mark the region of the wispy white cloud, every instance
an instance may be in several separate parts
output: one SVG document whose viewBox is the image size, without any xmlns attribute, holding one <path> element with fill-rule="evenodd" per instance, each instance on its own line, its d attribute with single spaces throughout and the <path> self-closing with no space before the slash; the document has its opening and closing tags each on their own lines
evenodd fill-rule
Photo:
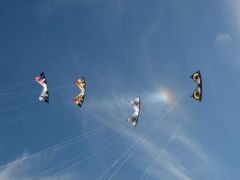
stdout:
<svg viewBox="0 0 240 180">
<path fill-rule="evenodd" d="M 162 160 L 161 164 L 161 168 L 165 170 L 166 172 L 163 171 L 158 168 L 153 169 L 151 174 L 152 176 L 150 177 L 156 177 L 154 178 L 159 179 L 165 177 L 167 179 L 174 179 L 189 180 L 193 179 L 189 174 L 185 168 L 180 164 L 176 161 L 175 160 L 171 160 L 171 158 L 163 160 Z M 170 155 L 169 156 L 170 158 Z"/>
<path fill-rule="evenodd" d="M 24 153 L 17 158 L 17 159 L 6 164 L 6 168 L 2 168 L 0 171 L 0 179 L 3 180 L 15 180 L 24 179 L 28 180 L 33 179 L 34 175 L 33 170 L 40 167 L 46 159 L 45 157 L 40 157 L 32 159 L 29 159 L 27 158 L 31 157 L 31 155 L 25 152 Z M 64 173 L 66 174 L 57 175 L 59 174 L 48 176 L 42 177 L 39 179 L 44 180 L 49 180 L 74 179 L 77 177 L 72 173 Z M 24 161 L 20 161 L 23 160 L 23 159 L 27 159 L 29 160 Z M 19 161 L 22 162 L 18 164 L 15 163 Z"/>
<path fill-rule="evenodd" d="M 30 171 L 31 166 L 29 162 L 27 161 L 23 163 L 19 166 L 11 165 L 18 161 L 24 159 L 28 157 L 28 154 L 24 152 L 22 155 L 21 155 L 15 160 L 6 164 L 6 168 L 1 169 L 0 172 L 0 179 L 9 180 L 15 180 L 19 179 L 19 177 L 27 179 L 29 179 Z"/>
<path fill-rule="evenodd" d="M 149 140 L 148 141 L 148 142 L 143 144 L 141 148 L 144 155 L 140 157 L 145 157 L 150 160 L 150 163 L 143 162 L 142 160 L 138 161 L 137 163 L 139 167 L 140 170 L 141 168 L 144 173 L 146 171 L 145 170 L 149 168 L 149 166 L 153 161 L 156 163 L 154 163 L 151 169 L 149 169 L 148 176 L 150 177 L 154 177 L 157 179 L 163 178 L 165 179 L 169 179 L 166 177 L 171 177 L 171 179 L 183 179 L 187 180 L 192 179 L 190 175 L 187 171 L 186 169 L 181 163 L 172 153 L 167 150 L 162 151 L 159 157 L 156 155 L 161 151 L 162 147 L 160 144 L 156 144 L 156 142 Z M 157 158 L 157 161 L 158 162 L 154 161 Z M 144 145 L 149 145 L 147 146 Z"/>
<path fill-rule="evenodd" d="M 163 112 L 156 110 L 156 108 L 160 101 L 152 101 L 147 98 L 152 95 L 148 93 L 143 95 L 144 97 L 144 104 L 148 104 L 143 109 L 144 113 L 141 114 L 140 121 L 148 121 L 148 123 L 141 122 L 141 129 L 136 129 L 129 124 L 126 120 L 132 111 L 131 106 L 127 103 L 131 99 L 131 95 L 112 94 L 107 98 L 101 98 L 101 97 L 89 99 L 89 101 L 85 104 L 87 108 L 86 110 L 90 117 L 88 118 L 93 118 L 104 124 L 109 128 L 122 135 L 126 141 L 133 143 L 150 127 L 154 120 L 151 119 L 161 119 Z M 167 179 L 171 178 L 174 179 L 180 179 L 189 180 L 194 178 L 198 171 L 200 172 L 208 171 L 213 166 L 208 156 L 191 136 L 188 135 L 183 128 L 181 133 L 174 137 L 172 143 L 173 145 L 177 144 L 181 147 L 185 147 L 179 149 L 182 156 L 177 156 L 171 147 L 163 150 L 159 157 L 158 164 L 152 170 L 152 177 L 158 179 L 162 178 Z M 187 117 L 185 112 L 173 109 L 173 113 L 169 113 L 168 120 L 164 119 L 158 122 L 158 125 L 154 131 L 158 136 L 150 136 L 139 143 L 136 149 L 141 155 L 142 158 L 136 158 L 135 156 L 129 159 L 129 162 L 144 173 L 144 171 L 163 147 L 180 122 Z M 7 168 L 0 171 L 0 179 L 13 180 L 17 179 L 19 177 L 24 177 L 29 178 L 31 175 L 32 166 L 36 163 L 37 159 L 33 159 L 20 164 L 22 166 L 10 166 Z M 73 172 L 72 171 L 59 177 L 58 175 L 45 177 L 42 180 L 57 179 L 74 179 Z M 189 161 L 183 160 L 183 156 L 188 156 L 189 159 L 194 159 L 197 161 Z M 122 121 L 117 121 L 118 125 L 110 123 L 118 118 Z M 165 108 L 162 103 L 161 107 L 166 109 L 170 106 L 165 103 Z M 177 117 L 177 122 L 173 121 L 174 117 Z M 109 119 L 113 121 L 105 121 Z M 172 118 L 169 119 L 170 114 Z M 175 114 L 173 118 L 172 114 Z M 190 170 L 187 168 L 191 167 Z M 200 165 L 202 169 L 199 168 Z"/>
<path fill-rule="evenodd" d="M 194 139 L 189 135 L 185 129 L 181 129 L 181 133 L 173 137 L 172 144 L 180 146 L 181 156 L 177 156 L 171 147 L 164 149 L 161 153 L 158 160 L 158 165 L 152 169 L 152 177 L 159 179 L 166 179 L 171 178 L 188 180 L 196 178 L 198 174 L 207 175 L 212 169 L 213 163 L 208 159 L 212 159 L 208 155 Z M 173 110 L 174 113 L 170 113 L 171 117 L 166 124 L 166 119 L 159 123 L 157 127 L 158 132 L 154 131 L 160 139 L 155 136 L 150 136 L 143 141 L 140 141 L 136 149 L 141 153 L 140 158 L 132 157 L 129 162 L 144 172 L 156 157 L 168 140 L 168 139 L 172 134 L 183 120 L 188 117 L 187 113 L 174 109 Z M 121 96 L 120 94 L 111 96 L 108 100 L 98 100 L 98 103 L 92 104 L 93 109 L 99 103 L 100 110 L 96 108 L 97 119 L 103 119 L 99 121 L 107 124 L 104 117 L 98 116 L 98 111 L 107 111 L 108 117 L 114 118 L 122 113 L 126 115 L 130 112 L 127 110 L 128 96 Z M 114 125 L 108 126 L 125 137 L 127 141 L 131 141 L 131 144 L 141 137 L 148 127 L 144 128 L 141 132 L 133 130 L 130 125 L 127 127 L 127 122 L 123 120 L 121 124 L 117 126 L 113 124 Z M 140 117 L 140 121 L 145 121 L 147 116 L 149 120 L 164 116 L 162 111 L 156 111 L 156 106 L 160 101 L 151 101 L 152 94 L 145 95 L 144 103 L 148 103 L 148 108 L 144 109 L 144 117 Z M 177 118 L 177 122 L 173 121 L 174 117 Z M 183 159 L 188 156 L 189 160 Z M 165 108 L 168 107 L 166 103 Z M 173 118 L 172 114 L 175 114 Z"/>
<path fill-rule="evenodd" d="M 193 151 L 196 156 L 207 164 L 210 164 L 209 159 L 206 154 L 202 151 L 200 146 L 195 142 L 187 136 L 182 133 L 181 134 L 175 137 L 175 139 L 181 143 L 181 145 L 185 146 L 187 149 Z"/>
<path fill-rule="evenodd" d="M 149 159 L 154 160 L 157 158 L 157 163 L 150 171 L 153 177 L 155 176 L 157 179 L 162 178 L 166 178 L 171 175 L 174 179 L 195 179 L 196 174 L 203 173 L 201 174 L 203 177 L 205 172 L 207 175 L 212 168 L 213 164 L 210 163 L 208 155 L 203 151 L 197 143 L 189 139 L 189 137 L 181 133 L 173 137 L 172 144 L 174 145 L 177 143 L 180 147 L 184 147 L 184 149 L 178 147 L 179 151 L 178 153 L 182 155 L 179 156 L 170 148 L 163 149 L 163 145 L 155 143 L 157 141 L 149 140 L 146 145 L 141 146 L 144 154 L 142 157 L 148 156 Z M 139 168 L 143 168 L 143 172 L 146 169 L 145 166 L 149 167 L 150 163 L 146 163 L 142 162 Z M 183 158 L 187 156 L 187 160 Z M 158 158 L 157 153 L 160 156 Z M 200 172 L 193 172 L 198 171 Z"/>
<path fill-rule="evenodd" d="M 85 179 L 82 177 L 78 177 L 81 175 L 77 175 L 77 176 L 71 173 L 65 173 L 67 174 L 60 175 L 56 175 L 45 177 L 40 178 L 40 180 L 66 180 L 81 179 Z"/>
<path fill-rule="evenodd" d="M 231 42 L 232 40 L 232 38 L 230 34 L 228 33 L 220 33 L 216 35 L 215 39 L 215 43 L 220 44 L 226 44 Z"/>
<path fill-rule="evenodd" d="M 232 0 L 230 1 L 226 0 L 221 2 L 223 2 L 224 9 L 228 10 L 227 11 L 228 18 L 227 16 L 227 18 L 228 24 L 232 25 L 233 31 L 234 29 L 236 33 L 238 33 L 240 28 L 240 10 L 239 12 L 240 6 L 240 1 L 238 0 Z"/>
</svg>

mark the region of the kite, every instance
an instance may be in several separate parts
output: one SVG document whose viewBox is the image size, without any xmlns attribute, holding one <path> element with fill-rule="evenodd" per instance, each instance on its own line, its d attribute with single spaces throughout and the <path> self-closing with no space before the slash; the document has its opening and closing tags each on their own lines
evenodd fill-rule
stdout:
<svg viewBox="0 0 240 180">
<path fill-rule="evenodd" d="M 81 77 L 81 78 L 75 81 L 75 85 L 79 87 L 80 91 L 80 92 L 74 99 L 73 97 L 73 102 L 79 106 L 80 107 L 81 107 L 84 101 L 85 93 L 86 84 L 85 81 L 85 77 Z"/>
<path fill-rule="evenodd" d="M 140 110 L 140 97 L 138 97 L 130 101 L 129 102 L 132 107 L 133 107 L 134 111 L 132 115 L 128 118 L 128 122 L 131 123 L 135 128 L 138 122 Z"/>
<path fill-rule="evenodd" d="M 47 83 L 46 78 L 44 72 L 42 72 L 39 76 L 35 77 L 35 81 L 39 83 L 43 88 L 43 89 L 39 97 L 39 100 L 43 102 L 49 103 L 49 96 Z"/>
<path fill-rule="evenodd" d="M 192 74 L 191 79 L 197 84 L 197 88 L 195 89 L 192 95 L 192 99 L 193 98 L 201 102 L 202 96 L 202 80 L 200 71 L 198 70 L 197 72 L 193 73 L 193 76 Z"/>
</svg>

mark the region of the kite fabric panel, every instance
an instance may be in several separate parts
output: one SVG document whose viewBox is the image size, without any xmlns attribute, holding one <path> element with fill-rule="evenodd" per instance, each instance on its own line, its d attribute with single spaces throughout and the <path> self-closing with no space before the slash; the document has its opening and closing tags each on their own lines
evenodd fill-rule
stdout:
<svg viewBox="0 0 240 180">
<path fill-rule="evenodd" d="M 73 102 L 79 106 L 80 107 L 81 107 L 84 101 L 85 93 L 86 86 L 85 77 L 81 77 L 81 78 L 75 81 L 75 85 L 79 87 L 80 91 L 80 92 L 74 99 L 73 97 Z"/>
<path fill-rule="evenodd" d="M 47 83 L 46 78 L 44 72 L 42 72 L 39 76 L 35 77 L 35 81 L 39 83 L 43 88 L 43 89 L 39 97 L 39 99 L 42 103 L 43 102 L 49 103 L 49 95 Z"/>
<path fill-rule="evenodd" d="M 200 71 L 198 70 L 197 72 L 193 73 L 193 75 L 191 77 L 193 81 L 197 84 L 197 87 L 194 91 L 192 95 L 193 98 L 199 101 L 203 100 L 202 99 L 202 80 Z"/>
<path fill-rule="evenodd" d="M 138 122 L 140 110 L 140 97 L 138 97 L 134 99 L 129 102 L 132 107 L 133 107 L 134 111 L 132 115 L 128 118 L 128 122 L 131 123 L 135 128 Z"/>
</svg>

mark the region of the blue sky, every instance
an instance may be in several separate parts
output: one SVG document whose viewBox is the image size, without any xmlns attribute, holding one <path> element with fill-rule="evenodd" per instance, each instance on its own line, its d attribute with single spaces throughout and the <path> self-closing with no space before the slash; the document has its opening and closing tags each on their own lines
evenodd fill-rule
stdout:
<svg viewBox="0 0 240 180">
<path fill-rule="evenodd" d="M 224 0 L 201 1 L 193 0 L 126 1 L 122 0 L 111 1 L 79 0 L 9 1 L 4 0 L 0 1 L 0 108 L 0 179 L 8 180 L 23 179 L 112 179 L 180 179 L 186 180 L 225 179 L 234 180 L 240 178 L 239 165 L 240 135 L 239 96 L 240 84 L 238 79 L 240 71 L 239 47 L 240 37 L 240 25 L 239 0 L 228 1 Z M 200 68 L 203 79 L 203 99 L 200 104 L 189 97 L 195 87 L 189 76 Z M 141 112 L 138 126 L 134 129 L 126 120 L 132 112 L 128 101 L 138 96 L 142 98 Z M 86 98 L 82 108 L 78 108 L 71 100 L 79 91 L 73 82 L 83 75 L 87 78 Z M 33 79 L 41 72 L 45 72 L 50 92 L 50 104 L 45 104 L 37 101 L 42 88 Z M 150 129 L 151 133 L 145 138 L 144 134 Z"/>
</svg>

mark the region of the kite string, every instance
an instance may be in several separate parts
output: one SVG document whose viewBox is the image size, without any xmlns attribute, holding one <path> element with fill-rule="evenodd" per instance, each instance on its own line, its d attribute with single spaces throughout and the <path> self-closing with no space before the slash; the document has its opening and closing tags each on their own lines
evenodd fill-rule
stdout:
<svg viewBox="0 0 240 180">
<path fill-rule="evenodd" d="M 62 174 L 67 171 L 77 166 L 83 162 L 90 159 L 94 157 L 98 154 L 106 150 L 112 146 L 112 145 L 116 144 L 119 140 L 121 136 L 117 136 L 119 137 L 114 141 L 112 142 L 108 145 L 103 148 L 100 149 L 100 150 L 95 153 L 94 153 L 88 157 L 84 159 L 81 161 L 79 161 L 73 164 L 69 167 L 65 168 L 66 169 L 61 170 L 61 172 L 57 174 Z"/>
<path fill-rule="evenodd" d="M 91 131 L 86 133 L 86 135 L 90 134 L 88 135 L 91 136 L 100 133 L 98 132 L 103 132 L 103 130 L 105 130 L 107 128 L 104 124 L 103 126 L 96 128 Z M 59 148 L 58 146 L 60 146 L 60 149 L 62 145 L 65 146 L 64 144 L 69 143 L 70 145 L 80 141 L 82 140 L 78 138 L 80 137 L 74 137 L 76 138 L 71 139 L 66 142 L 66 141 L 63 143 L 57 145 L 57 149 Z M 108 124 L 108 126 L 112 124 L 116 123 L 120 121 L 120 118 L 117 119 L 119 120 L 113 121 L 112 122 Z M 79 136 L 81 137 L 82 135 Z M 72 141 L 74 142 L 71 142 Z"/>
<path fill-rule="evenodd" d="M 64 106 L 66 104 L 62 104 L 49 108 L 42 109 L 38 111 L 27 113 L 20 114 L 15 116 L 5 118 L 1 120 L 0 121 L 0 122 L 7 121 L 13 119 L 21 118 L 22 117 L 26 117 L 32 115 L 41 113 L 54 109 L 58 107 Z"/>
<path fill-rule="evenodd" d="M 149 166 L 148 167 L 146 172 L 145 170 L 145 173 L 141 176 L 140 180 L 142 180 L 146 175 L 146 180 L 149 178 L 150 178 L 151 174 L 153 170 L 154 166 L 156 166 L 158 162 L 157 160 L 159 159 L 161 154 L 162 154 L 162 152 L 166 150 L 166 149 L 169 145 L 174 139 L 176 136 L 178 132 L 184 125 L 189 119 L 188 117 L 190 116 L 187 116 L 183 121 L 179 123 L 179 124 L 175 129 L 169 138 L 160 151 L 157 155 L 158 156 L 154 159 L 153 160 Z M 190 112 L 186 113 L 190 115 L 192 111 L 192 106 L 190 106 L 189 111 Z"/>
<path fill-rule="evenodd" d="M 51 151 L 51 152 L 54 151 L 61 149 L 65 147 L 79 142 L 85 139 L 76 138 L 72 138 L 74 139 L 70 139 L 67 143 L 63 143 L 59 145 L 52 150 Z M 106 126 L 101 126 L 103 127 L 99 127 L 87 133 L 86 132 L 86 137 L 88 138 L 94 136 L 96 134 L 98 134 L 102 132 L 106 129 Z M 111 124 L 114 123 L 118 122 L 120 120 L 115 121 L 111 122 Z M 72 141 L 74 142 L 71 142 Z"/>
<path fill-rule="evenodd" d="M 102 179 L 108 171 L 109 171 L 123 158 L 127 153 L 131 151 L 131 149 L 133 149 L 138 142 L 142 140 L 140 139 L 144 137 L 149 133 L 149 130 L 146 130 L 148 131 L 144 131 L 146 132 L 133 143 L 135 144 L 133 144 L 124 152 L 122 154 L 110 167 L 105 170 L 103 174 L 99 177 L 98 178 L 98 179 Z"/>
<path fill-rule="evenodd" d="M 17 165 L 19 163 L 23 162 L 23 161 L 38 157 L 42 155 L 48 154 L 52 152 L 54 152 L 60 149 L 62 149 L 71 145 L 75 144 L 88 138 L 96 134 L 99 134 L 99 132 L 95 133 L 93 133 L 89 135 L 86 134 L 86 136 L 82 136 L 82 139 L 77 140 L 73 141 L 72 139 L 72 142 L 68 142 L 64 144 L 65 143 L 60 143 L 60 144 L 46 149 L 46 150 L 41 151 L 32 155 L 19 160 L 13 162 L 6 165 L 0 167 L 0 169 L 2 169 L 12 166 Z"/>
<path fill-rule="evenodd" d="M 134 154 L 137 149 L 136 147 L 135 150 L 132 151 L 127 157 L 120 165 L 113 173 L 108 179 L 110 180 L 123 166 L 128 160 L 129 158 L 130 160 L 130 157 Z M 151 133 L 148 134 L 148 136 L 152 133 L 154 129 L 152 129 Z M 145 141 L 147 137 L 142 140 Z M 166 144 L 168 145 L 170 142 L 170 141 Z"/>
<path fill-rule="evenodd" d="M 81 162 L 82 161 L 75 163 L 71 166 L 67 168 L 64 169 L 64 171 L 66 171 L 74 167 L 79 165 Z M 122 117 L 119 117 L 121 118 L 117 118 L 119 119 L 108 124 L 106 125 L 109 126 L 112 124 L 116 124 L 115 123 L 120 121 Z M 63 162 L 60 164 L 66 164 L 66 161 L 68 162 L 72 160 L 67 160 Z M 77 157 L 73 157 L 73 159 L 77 159 L 78 158 L 78 154 Z M 102 128 L 105 128 L 105 126 L 102 126 Z M 57 167 L 60 165 L 56 165 Z M 52 168 L 55 169 L 55 167 Z M 104 147 L 103 149 L 105 149 Z"/>
<path fill-rule="evenodd" d="M 165 116 L 180 102 L 186 94 L 188 91 L 187 89 L 186 92 L 181 96 L 180 97 L 168 110 L 165 114 Z M 125 160 L 120 166 L 111 176 L 109 179 L 113 177 L 121 168 L 127 161 L 134 153 L 137 149 L 135 149 L 132 153 L 128 155 L 128 156 Z M 153 127 L 154 128 L 156 124 L 159 124 L 159 122 L 157 122 L 153 124 L 152 129 Z M 149 136 L 152 132 L 147 135 Z M 154 129 L 151 130 L 153 131 Z"/>
<path fill-rule="evenodd" d="M 13 117 L 7 118 L 0 120 L 0 125 L 3 125 L 18 121 L 23 120 L 25 120 L 32 117 L 38 116 L 40 113 L 40 115 L 50 113 L 56 111 L 60 111 L 58 110 L 65 109 L 67 106 L 63 104 L 61 105 L 57 105 L 59 106 L 49 109 L 40 111 L 26 114 L 20 115 Z"/>
<path fill-rule="evenodd" d="M 150 128 L 150 129 L 146 131 L 143 135 L 136 140 L 135 143 L 130 146 L 120 157 L 120 158 L 117 159 L 110 167 L 105 170 L 105 172 L 97 179 L 102 179 L 106 173 L 114 167 L 122 158 L 126 154 L 139 143 L 138 141 L 147 134 L 148 137 L 152 132 L 154 129 L 155 125 L 159 123 L 158 121 L 155 121 L 153 125 Z M 186 91 L 183 95 L 179 97 L 175 103 L 169 108 L 165 114 L 164 119 L 166 115 L 181 101 L 186 94 L 188 90 L 186 90 Z M 114 172 L 115 175 L 118 172 Z M 148 134 L 148 131 L 151 133 Z M 120 169 L 121 168 L 117 169 L 120 170 Z"/>
<path fill-rule="evenodd" d="M 28 90 L 26 91 L 18 92 L 14 93 L 10 93 L 0 94 L 0 96 L 7 96 L 9 97 L 3 97 L 0 99 L 10 99 L 19 97 L 23 97 L 29 95 L 34 95 L 40 91 L 35 91 L 33 92 L 32 90 Z M 52 88 L 48 88 L 49 91 L 55 91 L 61 89 L 69 88 L 73 86 L 71 83 L 71 85 L 69 84 L 67 85 L 61 86 L 57 86 Z M 8 96 L 10 95 L 14 95 L 12 96 Z"/>
<path fill-rule="evenodd" d="M 112 174 L 108 179 L 110 180 L 114 175 L 115 177 L 115 175 L 122 167 L 128 160 L 136 151 L 137 150 L 137 146 L 141 141 L 144 142 L 145 142 L 145 141 L 150 134 L 152 134 L 152 133 L 154 129 L 152 127 L 151 131 L 148 132 L 145 137 L 144 136 L 142 140 L 142 137 L 139 142 L 134 146 L 133 147 L 134 150 L 126 157 L 120 165 L 119 167 L 118 165 L 118 167 Z M 129 152 L 131 150 L 130 148 Z"/>
<path fill-rule="evenodd" d="M 68 170 L 78 165 L 80 162 L 78 162 L 74 164 L 68 168 L 67 167 L 64 171 Z M 143 138 L 146 138 L 151 134 L 154 129 L 152 127 L 150 131 L 149 129 L 149 133 L 144 134 L 147 136 Z M 172 108 L 170 108 L 168 112 L 172 109 L 173 109 L 173 107 L 180 102 L 180 100 L 185 96 L 185 95 L 180 98 L 179 99 L 173 106 Z M 113 177 L 114 174 L 117 173 L 117 172 L 124 164 L 128 159 L 129 158 L 127 158 L 118 170 L 114 172 L 115 173 L 109 178 Z M 121 159 L 121 157 L 122 157 L 131 150 L 131 148 L 129 149 L 122 155 L 119 160 Z M 138 144 L 138 142 L 136 142 L 133 144 Z M 115 162 L 115 165 L 117 162 L 119 161 Z M 141 140 L 141 139 L 142 138 L 138 139 Z M 132 153 L 133 155 L 133 152 Z"/>
<path fill-rule="evenodd" d="M 125 164 L 131 157 L 135 152 L 136 152 L 138 143 L 134 146 L 133 147 L 133 151 L 129 154 L 128 155 L 123 161 L 120 165 L 112 174 L 108 179 L 109 180 L 113 178 L 117 173 Z M 142 138 L 140 142 L 142 141 L 143 142 L 147 141 L 146 140 L 152 133 L 155 129 L 153 128 L 156 126 L 152 126 L 151 129 L 152 130 L 148 133 L 147 133 L 145 137 Z M 156 122 L 155 125 L 157 124 Z"/>
<path fill-rule="evenodd" d="M 86 135 L 86 137 L 91 136 L 94 134 L 99 134 L 95 132 L 97 132 L 106 129 L 106 125 L 101 125 L 103 126 L 94 129 L 71 139 L 67 140 L 63 142 L 48 148 L 32 155 L 19 160 L 13 162 L 6 165 L 1 166 L 0 169 L 6 168 L 24 161 L 30 159 L 37 157 L 43 154 L 45 154 L 56 151 L 57 150 L 61 149 L 67 146 L 71 145 L 80 141 L 81 139 L 79 138 L 84 138 Z M 115 123 L 120 121 L 120 117 L 119 119 L 108 124 L 108 126 Z"/>
<path fill-rule="evenodd" d="M 34 81 L 30 80 L 32 81 L 26 81 L 24 82 L 11 84 L 3 86 L 0 86 L 0 90 L 5 89 L 11 88 L 14 87 L 23 85 L 32 83 Z"/>
<path fill-rule="evenodd" d="M 1 110 L 0 113 L 9 111 L 15 109 L 16 109 L 27 106 L 33 104 L 37 102 L 37 100 L 35 100 L 27 103 L 12 107 L 4 109 Z"/>
<path fill-rule="evenodd" d="M 181 122 L 177 128 L 176 127 L 175 134 L 173 131 L 173 136 L 169 141 L 163 148 L 161 151 L 160 153 L 159 151 L 159 158 L 161 154 L 164 150 L 165 150 L 174 139 L 175 138 L 177 134 L 186 123 L 190 120 L 192 120 L 188 117 L 186 117 L 182 122 L 182 124 Z M 190 117 L 191 112 L 192 114 L 193 108 L 191 104 L 190 108 L 191 107 L 189 112 L 188 114 Z M 151 171 L 150 175 L 151 175 L 152 171 Z M 157 159 L 159 159 L 158 157 Z M 158 163 L 157 161 L 156 163 Z M 150 178 L 150 176 L 148 177 Z"/>
<path fill-rule="evenodd" d="M 54 166 L 49 169 L 47 169 L 47 170 L 40 173 L 33 178 L 34 179 L 36 179 L 54 170 L 59 167 L 61 167 L 68 163 L 69 162 L 73 161 L 79 158 L 83 155 L 86 154 L 94 148 L 94 149 L 99 146 L 99 144 L 97 145 L 93 145 L 95 146 L 91 147 L 91 149 L 86 150 L 72 157 L 71 158 L 64 161 Z M 113 139 L 115 139 L 116 135 L 115 135 Z M 105 143 L 100 143 L 103 144 Z"/>
</svg>

